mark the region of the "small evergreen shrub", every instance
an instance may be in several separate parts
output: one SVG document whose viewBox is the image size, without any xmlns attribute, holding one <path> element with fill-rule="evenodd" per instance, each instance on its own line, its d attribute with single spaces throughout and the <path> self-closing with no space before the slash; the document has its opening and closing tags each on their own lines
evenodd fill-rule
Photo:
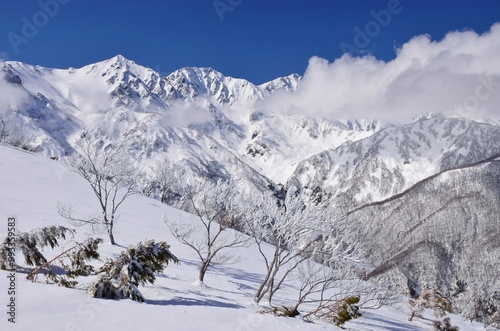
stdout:
<svg viewBox="0 0 500 331">
<path fill-rule="evenodd" d="M 80 276 L 88 276 L 95 273 L 95 268 L 85 262 L 88 261 L 101 258 L 98 252 L 98 245 L 104 241 L 100 238 L 89 238 L 83 243 L 78 243 L 65 251 L 52 260 L 46 263 L 28 275 L 27 278 L 34 280 L 38 272 L 43 268 L 49 269 L 46 277 L 47 279 L 47 284 L 51 282 L 60 286 L 72 288 L 78 284 L 76 278 Z M 58 262 L 65 273 L 61 274 L 57 274 L 53 272 L 53 266 L 57 264 Z"/>
<path fill-rule="evenodd" d="M 451 325 L 450 318 L 448 317 L 444 319 L 442 320 L 444 321 L 434 321 L 433 324 L 434 330 L 439 331 L 459 331 L 459 328 Z"/>
<path fill-rule="evenodd" d="M 334 313 L 331 317 L 334 323 L 338 326 L 343 326 L 347 321 L 363 316 L 359 312 L 359 307 L 355 304 L 358 304 L 360 300 L 360 296 L 351 296 L 341 300 L 339 309 Z"/>
<path fill-rule="evenodd" d="M 136 246 L 127 248 L 118 258 L 112 260 L 108 260 L 98 272 L 99 275 L 96 281 L 92 283 L 88 291 L 94 298 L 121 299 L 129 298 L 135 301 L 143 302 L 144 298 L 137 288 L 139 285 L 154 284 L 156 278 L 156 274 L 163 271 L 166 266 L 171 262 L 178 263 L 178 259 L 169 250 L 170 246 L 165 242 L 155 242 L 151 240 L 144 243 L 140 242 Z"/>
<path fill-rule="evenodd" d="M 300 313 L 296 308 L 292 308 L 283 306 L 284 307 L 274 307 L 271 309 L 267 309 L 260 311 L 260 313 L 265 314 L 271 314 L 278 317 L 292 317 L 292 318 L 300 315 Z"/>
<path fill-rule="evenodd" d="M 0 269 L 4 270 L 7 268 L 9 256 L 14 251 L 19 251 L 23 253 L 25 259 L 25 263 L 29 266 L 40 266 L 47 262 L 47 260 L 40 250 L 48 246 L 52 248 L 59 246 L 58 239 L 65 239 L 68 234 L 74 235 L 74 231 L 68 228 L 61 226 L 49 226 L 23 233 L 18 233 L 12 237 L 6 237 L 0 246 Z"/>
<path fill-rule="evenodd" d="M 308 318 L 313 315 L 318 318 L 326 320 L 340 327 L 341 327 L 348 321 L 362 316 L 359 310 L 360 295 L 354 295 L 338 300 L 334 300 L 323 303 L 316 309 L 306 314 L 305 317 Z"/>
</svg>

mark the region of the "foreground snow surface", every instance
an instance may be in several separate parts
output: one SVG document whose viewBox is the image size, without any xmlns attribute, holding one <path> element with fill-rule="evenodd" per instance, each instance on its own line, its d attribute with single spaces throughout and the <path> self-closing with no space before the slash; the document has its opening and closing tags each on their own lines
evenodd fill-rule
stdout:
<svg viewBox="0 0 500 331">
<path fill-rule="evenodd" d="M 81 279 L 78 289 L 68 289 L 46 284 L 42 275 L 35 284 L 25 280 L 26 273 L 22 270 L 17 274 L 16 297 L 16 324 L 7 321 L 6 306 L 9 299 L 7 278 L 8 272 L 0 270 L 0 303 L 2 313 L 0 317 L 0 330 L 230 330 L 341 330 L 333 325 L 319 321 L 308 323 L 299 318 L 280 318 L 258 313 L 262 308 L 252 304 L 252 296 L 263 276 L 264 266 L 255 246 L 238 250 L 241 261 L 232 265 L 211 267 L 206 275 L 205 284 L 196 284 L 198 263 L 194 252 L 176 242 L 162 222 L 162 215 L 184 222 L 197 222 L 195 217 L 162 204 L 155 200 L 140 196 L 133 196 L 123 204 L 115 233 L 119 247 L 104 243 L 100 249 L 102 258 L 115 256 L 127 246 L 148 239 L 169 242 L 171 250 L 181 261 L 180 265 L 170 265 L 159 275 L 154 285 L 140 288 L 146 299 L 146 303 L 139 303 L 129 300 L 106 300 L 89 298 L 84 288 L 92 279 Z M 86 182 L 70 171 L 61 162 L 0 145 L 0 237 L 2 241 L 7 233 L 7 217 L 16 216 L 17 230 L 22 232 L 54 224 L 69 226 L 57 213 L 56 206 L 58 202 L 74 204 L 76 212 L 84 216 L 97 212 L 97 202 Z M 404 303 L 397 308 L 386 307 L 376 310 L 362 311 L 363 317 L 347 323 L 344 329 L 353 330 L 432 330 L 431 322 L 420 320 L 408 322 L 409 311 Z M 296 294 L 293 283 L 288 283 L 278 296 L 277 300 L 285 305 L 292 302 Z M 467 322 L 458 316 L 452 316 L 452 325 L 458 325 L 461 330 L 485 330 L 480 324 Z M 55 255 L 62 250 L 62 245 L 53 250 L 47 249 L 43 252 L 47 257 Z M 17 255 L 17 264 L 24 265 L 23 256 Z M 77 239 L 85 236 L 83 229 L 78 229 Z"/>
</svg>

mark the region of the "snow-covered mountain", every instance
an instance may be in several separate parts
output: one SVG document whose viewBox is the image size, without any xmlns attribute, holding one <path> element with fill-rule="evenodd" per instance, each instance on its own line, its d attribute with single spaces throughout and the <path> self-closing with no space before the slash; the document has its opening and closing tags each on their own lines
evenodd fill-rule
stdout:
<svg viewBox="0 0 500 331">
<path fill-rule="evenodd" d="M 167 158 L 177 161 L 189 158 L 203 159 L 201 163 L 211 164 L 221 158 L 236 163 L 241 160 L 244 167 L 248 166 L 269 179 L 284 183 L 298 162 L 327 148 L 338 146 L 347 140 L 356 140 L 367 136 L 381 127 L 376 124 L 363 127 L 350 123 L 331 123 L 305 116 L 258 113 L 252 107 L 255 102 L 264 100 L 276 91 L 293 91 L 299 85 L 301 76 L 291 75 L 257 86 L 245 80 L 226 77 L 211 68 L 184 68 L 164 77 L 119 55 L 111 59 L 77 69 L 49 69 L 16 62 L 4 62 L 3 69 L 6 82 L 23 92 L 26 100 L 16 109 L 2 109 L 3 117 L 16 117 L 13 121 L 27 125 L 27 131 L 37 136 L 36 149 L 44 154 L 59 156 L 71 153 L 75 141 L 82 132 L 96 128 L 105 133 L 103 139 L 116 139 L 126 137 L 126 141 L 135 151 L 140 160 Z M 228 173 L 234 173 L 236 169 L 223 169 Z"/>
<path fill-rule="evenodd" d="M 277 93 L 292 93 L 300 87 L 301 77 L 295 74 L 258 85 L 242 79 L 227 77 L 211 68 L 183 68 L 165 76 L 119 56 L 77 69 L 52 69 L 15 62 L 3 62 L 0 76 L 0 109 L 0 119 L 28 142 L 29 148 L 40 154 L 60 158 L 72 153 L 79 138 L 90 134 L 104 148 L 119 145 L 129 151 L 146 174 L 143 185 L 148 186 L 152 174 L 151 167 L 160 159 L 175 162 L 188 179 L 195 177 L 207 180 L 231 178 L 242 191 L 279 190 L 279 194 L 298 194 L 309 206 L 324 205 L 332 209 L 332 222 L 346 222 L 345 240 L 354 239 L 352 250 L 372 268 L 367 272 L 375 272 L 397 256 L 411 240 L 422 241 L 425 233 L 438 228 L 446 251 L 453 262 L 442 264 L 440 250 L 425 249 L 423 254 L 409 255 L 390 268 L 393 285 L 409 293 L 429 284 L 451 294 L 443 284 L 451 281 L 451 275 L 469 283 L 471 288 L 481 288 L 482 282 L 462 269 L 477 252 L 477 241 L 491 243 L 481 254 L 483 262 L 498 257 L 500 246 L 498 236 L 488 241 L 493 228 L 500 226 L 498 204 L 484 202 L 497 200 L 498 193 L 491 184 L 497 182 L 498 174 L 482 162 L 495 160 L 500 154 L 500 119 L 463 119 L 430 114 L 407 124 L 395 124 L 347 118 L 334 121 L 301 114 L 287 114 L 279 110 L 264 112 L 259 105 Z M 325 247 L 338 244 L 339 236 L 330 233 L 332 224 L 318 224 L 318 230 L 323 230 Z M 429 220 L 416 232 L 404 228 L 409 216 Z M 445 218 L 454 220 L 448 227 L 465 231 L 441 231 L 440 224 Z M 424 274 L 411 269 L 425 260 L 430 263 Z M 459 255 L 449 253 L 456 245 L 455 238 L 462 238 Z M 400 237 L 401 232 L 420 233 L 417 237 Z M 447 273 L 436 272 L 441 266 L 446 267 Z M 498 282 L 488 290 L 499 291 Z M 429 206 L 424 213 L 421 205 Z M 449 201 L 461 201 L 457 206 Z M 473 183 L 467 181 L 481 179 Z"/>
<path fill-rule="evenodd" d="M 358 141 L 346 143 L 337 148 L 327 150 L 301 162 L 289 180 L 288 185 L 295 186 L 313 201 L 319 203 L 325 200 L 344 213 L 359 205 L 388 198 L 401 192 L 423 179 L 443 171 L 475 163 L 500 154 L 500 131 L 497 126 L 461 119 L 439 117 L 419 121 L 404 125 L 387 127 L 367 138 Z"/>
</svg>

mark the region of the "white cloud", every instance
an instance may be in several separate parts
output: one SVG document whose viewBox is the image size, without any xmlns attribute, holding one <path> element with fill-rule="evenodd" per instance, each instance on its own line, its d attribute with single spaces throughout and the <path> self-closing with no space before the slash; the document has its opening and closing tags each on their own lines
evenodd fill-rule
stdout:
<svg viewBox="0 0 500 331">
<path fill-rule="evenodd" d="M 198 105 L 195 101 L 174 100 L 170 102 L 170 109 L 165 113 L 170 125 L 173 125 L 179 127 L 185 127 L 191 125 L 200 125 L 205 124 L 211 121 L 211 114 L 205 109 L 209 106 L 206 104 Z"/>
<path fill-rule="evenodd" d="M 30 98 L 28 94 L 24 88 L 14 83 L 10 82 L 4 69 L 4 63 L 0 62 L 0 111 L 8 112 L 19 109 L 26 105 Z"/>
<path fill-rule="evenodd" d="M 429 36 L 417 36 L 398 49 L 396 58 L 388 62 L 381 61 L 369 56 L 359 58 L 345 55 L 331 63 L 324 59 L 316 57 L 311 58 L 300 86 L 295 93 L 284 92 L 276 95 L 257 107 L 262 111 L 299 113 L 331 119 L 365 118 L 392 121 L 405 121 L 429 112 L 452 113 L 475 117 L 500 117 L 500 24 L 496 23 L 487 33 L 479 35 L 472 31 L 449 32 L 442 41 L 432 41 Z"/>
</svg>

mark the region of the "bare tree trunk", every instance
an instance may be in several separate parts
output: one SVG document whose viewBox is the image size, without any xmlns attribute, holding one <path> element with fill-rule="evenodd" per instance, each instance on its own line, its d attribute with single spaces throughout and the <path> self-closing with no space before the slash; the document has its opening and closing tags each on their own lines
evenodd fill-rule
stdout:
<svg viewBox="0 0 500 331">
<path fill-rule="evenodd" d="M 270 279 L 268 283 L 268 291 L 265 292 L 269 292 L 268 297 L 268 301 L 270 306 L 271 306 L 272 300 L 272 298 L 277 289 L 277 287 L 275 290 L 274 284 L 277 274 L 280 268 L 280 266 L 278 265 L 276 265 L 273 272 L 270 277 Z"/>
<path fill-rule="evenodd" d="M 113 233 L 114 232 L 110 231 L 108 232 L 109 236 L 110 242 L 112 245 L 116 245 L 116 244 Z"/>
<path fill-rule="evenodd" d="M 265 290 L 264 292 L 264 288 L 267 283 L 269 279 L 270 273 L 270 271 L 268 271 L 265 278 L 261 283 L 254 297 L 254 302 L 257 304 L 259 304 L 260 300 L 262 299 L 266 292 Z"/>
<path fill-rule="evenodd" d="M 106 148 L 101 149 L 94 139 L 100 136 L 98 131 L 94 134 L 85 136 L 77 142 L 77 150 L 80 150 L 81 156 L 75 152 L 69 160 L 70 167 L 88 182 L 99 202 L 102 213 L 102 216 L 98 216 L 87 219 L 77 219 L 70 216 L 71 209 L 67 207 L 64 217 L 75 223 L 77 226 L 88 225 L 92 226 L 92 231 L 102 232 L 106 231 L 112 245 L 116 245 L 113 233 L 114 222 L 116 213 L 118 209 L 126 199 L 137 192 L 136 182 L 141 174 L 139 170 L 130 164 L 131 157 L 121 145 L 112 146 L 110 149 Z"/>
<path fill-rule="evenodd" d="M 112 245 L 116 245 L 116 243 L 114 237 L 113 230 L 113 226 L 112 222 L 110 225 L 108 222 L 107 229 L 108 234 L 110 241 L 110 242 Z"/>
<path fill-rule="evenodd" d="M 104 218 L 104 224 L 106 224 L 106 227 L 110 241 L 110 242 L 112 245 L 116 245 L 116 243 L 114 237 L 113 231 L 114 219 L 114 215 L 111 216 L 111 222 L 107 217 L 106 215 Z"/>
<path fill-rule="evenodd" d="M 202 282 L 204 281 L 204 277 L 209 266 L 209 263 L 205 261 L 206 262 L 203 262 L 200 268 L 199 275 L 199 281 Z"/>
</svg>

